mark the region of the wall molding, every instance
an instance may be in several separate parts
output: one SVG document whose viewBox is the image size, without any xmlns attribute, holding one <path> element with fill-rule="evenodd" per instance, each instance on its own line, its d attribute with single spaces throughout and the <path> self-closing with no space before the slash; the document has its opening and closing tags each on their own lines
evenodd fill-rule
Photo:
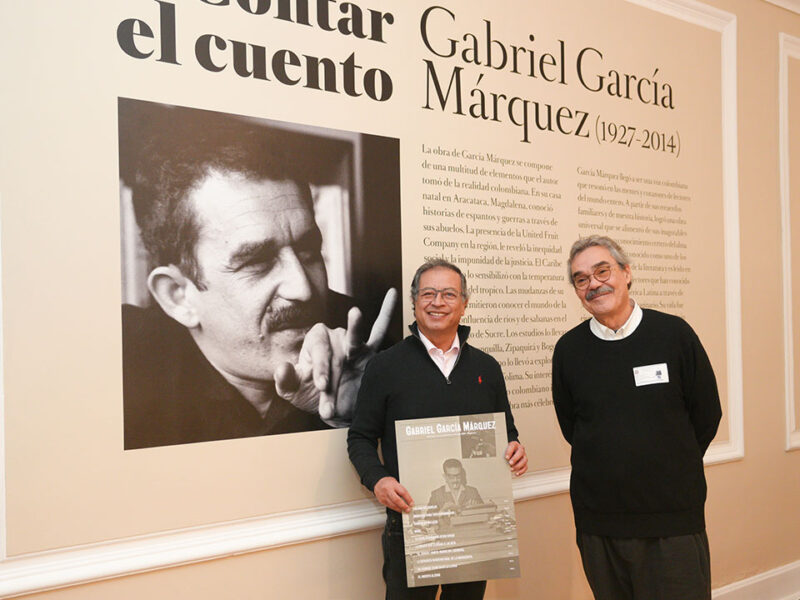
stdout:
<svg viewBox="0 0 800 600">
<path fill-rule="evenodd" d="M 0 563 L 0 597 L 10 597 L 155 570 L 264 550 L 380 528 L 385 524 L 385 509 L 372 499 L 352 502 L 168 532 L 10 558 Z M 514 481 L 514 500 L 521 500 L 563 492 L 568 489 L 570 468 L 560 468 L 527 475 Z"/>
<path fill-rule="evenodd" d="M 364 500 L 354 502 L 170 532 L 23 556 L 6 560 L 0 566 L 0 597 L 10 597 L 83 583 L 220 558 L 377 528 L 386 520 L 384 510 L 375 502 Z"/>
<path fill-rule="evenodd" d="M 732 23 L 735 27 L 736 18 L 734 14 L 694 0 L 628 0 L 626 1 L 678 19 L 690 23 L 721 32 L 725 32 Z"/>
<path fill-rule="evenodd" d="M 372 499 L 352 502 L 198 527 L 26 555 L 0 561 L 0 598 L 12 597 L 211 560 L 247 553 L 267 550 L 297 543 L 305 543 L 342 535 L 377 529 L 385 524 L 385 509 Z M 570 468 L 565 467 L 528 474 L 513 482 L 514 500 L 519 501 L 561 493 L 569 489 Z"/>
<path fill-rule="evenodd" d="M 786 438 L 785 447 L 787 451 L 800 448 L 800 429 L 796 423 L 795 384 L 795 369 L 793 335 L 792 260 L 791 216 L 790 211 L 791 200 L 790 175 L 791 167 L 789 141 L 789 58 L 800 59 L 800 39 L 781 32 L 779 38 L 779 141 L 782 253 L 783 307 L 784 341 L 784 370 Z"/>
<path fill-rule="evenodd" d="M 765 0 L 768 2 L 775 5 L 790 11 L 800 14 L 800 0 Z"/>
<path fill-rule="evenodd" d="M 6 559 L 6 523 L 7 519 L 6 504 L 6 486 L 5 467 L 6 463 L 5 444 L 5 419 L 4 366 L 5 356 L 4 352 L 3 307 L 2 246 L 2 236 L 0 235 L 0 423 L 3 427 L 0 427 L 0 559 Z M 2 230 L 3 197 L 0 192 L 0 234 Z"/>
<path fill-rule="evenodd" d="M 714 600 L 796 600 L 800 595 L 800 560 L 722 587 L 714 590 L 712 596 Z"/>
<path fill-rule="evenodd" d="M 725 274 L 727 374 L 728 398 L 727 408 L 728 426 L 728 440 L 711 446 L 705 457 L 706 464 L 735 460 L 744 457 L 744 442 L 742 356 L 741 299 L 739 204 L 738 176 L 737 81 L 737 28 L 736 15 L 692 0 L 627 0 L 632 3 L 720 33 L 721 37 L 721 87 L 723 203 Z"/>
</svg>

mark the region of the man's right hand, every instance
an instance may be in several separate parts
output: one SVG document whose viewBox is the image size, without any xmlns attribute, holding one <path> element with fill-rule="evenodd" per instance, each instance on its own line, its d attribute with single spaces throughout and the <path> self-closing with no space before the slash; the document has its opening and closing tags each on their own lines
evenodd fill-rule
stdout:
<svg viewBox="0 0 800 600">
<path fill-rule="evenodd" d="M 391 509 L 401 513 L 410 511 L 414 503 L 409 493 L 394 477 L 386 476 L 379 480 L 374 486 L 373 491 L 376 498 L 381 504 Z"/>
<path fill-rule="evenodd" d="M 351 308 L 348 314 L 348 328 L 329 329 L 324 323 L 316 323 L 306 335 L 299 354 L 297 364 L 286 362 L 275 371 L 275 385 L 277 394 L 305 412 L 318 413 L 321 419 L 333 427 L 347 427 L 351 422 L 358 391 L 366 365 L 377 352 L 387 332 L 398 296 L 395 288 L 390 288 L 386 294 L 378 316 L 373 324 L 368 339 L 364 330 L 366 324 L 359 309 Z"/>
</svg>

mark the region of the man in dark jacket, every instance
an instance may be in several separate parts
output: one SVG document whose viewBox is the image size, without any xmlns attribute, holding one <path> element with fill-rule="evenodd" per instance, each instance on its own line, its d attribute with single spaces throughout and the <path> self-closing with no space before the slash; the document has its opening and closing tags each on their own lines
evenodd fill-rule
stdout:
<svg viewBox="0 0 800 600">
<path fill-rule="evenodd" d="M 387 522 L 383 535 L 384 564 L 383 568 L 387 600 L 435 598 L 439 585 L 407 588 L 401 513 L 410 511 L 414 501 L 399 480 L 396 438 L 394 423 L 398 420 L 496 412 L 505 412 L 509 443 L 504 455 L 513 473 L 520 476 L 528 469 L 525 448 L 520 444 L 508 401 L 503 374 L 497 361 L 487 354 L 467 344 L 468 327 L 459 325 L 468 301 L 466 279 L 458 267 L 442 260 L 424 263 L 416 272 L 410 289 L 416 321 L 411 327 L 412 335 L 372 359 L 365 371 L 348 437 L 349 455 L 363 483 L 387 509 Z M 442 600 L 470 600 L 483 598 L 486 581 L 442 585 Z M 377 453 L 380 441 L 383 462 Z"/>
<path fill-rule="evenodd" d="M 705 533 L 704 504 L 707 496 L 702 457 L 716 433 L 721 416 L 720 402 L 712 366 L 696 334 L 682 318 L 639 307 L 628 295 L 632 277 L 629 261 L 617 243 L 607 237 L 593 236 L 577 240 L 571 249 L 567 272 L 577 295 L 592 317 L 563 335 L 554 349 L 552 389 L 555 409 L 563 435 L 572 446 L 572 473 L 570 487 L 578 541 L 586 576 L 597 600 L 705 600 L 711 598 L 708 540 Z"/>
</svg>

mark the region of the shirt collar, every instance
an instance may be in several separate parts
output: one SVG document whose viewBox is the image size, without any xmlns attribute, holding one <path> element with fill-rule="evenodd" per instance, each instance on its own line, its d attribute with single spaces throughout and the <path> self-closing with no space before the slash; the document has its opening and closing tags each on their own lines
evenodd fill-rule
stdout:
<svg viewBox="0 0 800 600">
<path fill-rule="evenodd" d="M 436 349 L 437 351 L 442 352 L 439 348 L 432 343 L 421 331 L 418 331 L 419 336 L 429 354 L 432 350 Z M 455 335 L 450 347 L 445 353 L 451 352 L 454 348 L 457 353 L 460 349 L 459 335 Z"/>
<path fill-rule="evenodd" d="M 642 320 L 643 315 L 643 311 L 635 301 L 631 300 L 633 303 L 633 310 L 627 321 L 617 330 L 615 331 L 610 328 L 603 325 L 593 316 L 590 321 L 590 328 L 593 334 L 599 338 L 606 341 L 614 341 L 626 338 L 634 332 Z"/>
</svg>

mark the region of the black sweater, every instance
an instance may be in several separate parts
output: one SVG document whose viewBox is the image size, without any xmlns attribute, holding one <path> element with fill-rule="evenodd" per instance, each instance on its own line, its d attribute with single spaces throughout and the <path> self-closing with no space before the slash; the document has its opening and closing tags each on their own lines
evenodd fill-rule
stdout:
<svg viewBox="0 0 800 600">
<path fill-rule="evenodd" d="M 382 477 L 391 476 L 399 479 L 395 427 L 396 420 L 501 412 L 505 413 L 509 441 L 518 440 L 518 435 L 508 401 L 505 383 L 500 365 L 489 355 L 465 343 L 470 327 L 460 326 L 458 333 L 461 344 L 460 354 L 450 376 L 446 378 L 428 354 L 414 324 L 410 327 L 414 334 L 373 358 L 368 365 L 361 383 L 353 420 L 347 438 L 349 455 L 364 485 L 371 490 Z M 379 439 L 384 462 L 382 464 L 377 451 Z"/>
<path fill-rule="evenodd" d="M 615 537 L 661 537 L 694 533 L 705 530 L 704 507 L 706 488 L 702 457 L 715 434 L 721 417 L 721 409 L 715 378 L 708 358 L 696 334 L 683 319 L 645 308 L 641 323 L 631 335 L 621 340 L 605 341 L 594 335 L 586 321 L 568 332 L 558 341 L 553 354 L 553 400 L 563 435 L 572 446 L 572 472 L 570 489 L 577 530 L 585 533 Z M 634 367 L 667 363 L 669 382 L 636 387 L 633 371 Z"/>
</svg>

